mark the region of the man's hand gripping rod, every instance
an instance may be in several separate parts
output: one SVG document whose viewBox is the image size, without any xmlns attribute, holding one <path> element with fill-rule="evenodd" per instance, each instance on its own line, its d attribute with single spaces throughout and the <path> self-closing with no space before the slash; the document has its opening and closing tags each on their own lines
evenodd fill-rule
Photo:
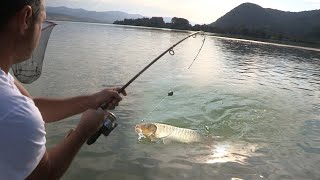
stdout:
<svg viewBox="0 0 320 180">
<path fill-rule="evenodd" d="M 99 130 L 94 134 L 87 140 L 87 144 L 90 145 L 96 142 L 96 141 L 101 135 L 102 134 L 106 136 L 107 136 L 119 125 L 114 121 L 116 121 L 116 117 L 113 113 L 109 112 L 108 112 L 109 114 L 105 117 L 105 121 Z M 108 104 L 107 103 L 103 103 L 98 109 L 104 110 L 107 109 Z M 118 93 L 120 93 L 124 91 L 125 86 L 123 86 L 119 91 L 118 89 Z"/>
</svg>

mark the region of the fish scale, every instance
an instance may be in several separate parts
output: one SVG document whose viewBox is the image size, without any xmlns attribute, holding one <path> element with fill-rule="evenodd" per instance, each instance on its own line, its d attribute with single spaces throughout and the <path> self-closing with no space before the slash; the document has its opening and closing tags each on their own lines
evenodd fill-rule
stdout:
<svg viewBox="0 0 320 180">
<path fill-rule="evenodd" d="M 199 131 L 184 128 L 176 127 L 169 125 L 157 123 L 151 123 L 157 126 L 157 130 L 155 134 L 155 137 L 158 138 L 166 138 L 164 139 L 169 140 L 176 141 L 186 143 L 196 142 L 200 142 L 204 139 L 203 135 L 198 132 Z"/>
</svg>

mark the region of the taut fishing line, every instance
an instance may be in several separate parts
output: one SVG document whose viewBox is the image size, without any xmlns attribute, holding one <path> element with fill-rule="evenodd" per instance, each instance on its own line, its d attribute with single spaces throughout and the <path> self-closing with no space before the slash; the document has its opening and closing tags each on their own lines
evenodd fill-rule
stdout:
<svg viewBox="0 0 320 180">
<path fill-rule="evenodd" d="M 176 88 L 178 85 L 177 83 L 175 86 L 168 91 L 168 95 L 163 98 L 144 118 L 142 118 L 141 122 L 143 122 L 149 118 L 152 114 L 163 102 L 164 101 L 169 97 L 173 96 Z M 197 55 L 195 57 L 192 62 L 187 69 L 188 70 L 190 69 L 198 57 L 204 45 L 206 38 L 206 37 L 203 32 L 203 34 L 200 35 L 203 36 L 202 44 L 199 50 L 198 51 Z M 173 49 L 172 48 L 169 52 L 171 56 L 175 55 L 175 53 Z M 192 36 L 195 38 L 196 38 L 196 36 Z"/>
<path fill-rule="evenodd" d="M 131 79 L 117 92 L 121 93 L 122 92 L 135 80 L 144 72 L 156 62 L 163 56 L 167 53 L 171 55 L 175 55 L 174 48 L 179 44 L 191 37 L 195 38 L 197 34 L 201 34 L 204 38 L 201 46 L 196 56 L 190 65 L 188 69 L 190 69 L 200 53 L 204 45 L 206 38 L 206 37 L 203 31 L 199 31 L 189 35 L 170 47 L 156 58 L 152 61 L 138 73 Z M 116 118 L 114 114 L 110 113 L 110 115 L 106 117 L 105 122 L 101 128 L 87 140 L 87 144 L 90 145 L 96 142 L 96 141 L 102 133 L 106 136 L 108 136 L 112 130 L 116 127 L 117 127 L 117 123 L 115 123 Z M 169 96 L 173 96 L 173 91 L 174 89 L 177 85 L 168 93 L 168 96 L 165 96 L 148 115 L 150 116 L 165 99 Z M 107 104 L 109 103 L 105 103 L 101 105 L 99 109 L 107 109 Z"/>
</svg>

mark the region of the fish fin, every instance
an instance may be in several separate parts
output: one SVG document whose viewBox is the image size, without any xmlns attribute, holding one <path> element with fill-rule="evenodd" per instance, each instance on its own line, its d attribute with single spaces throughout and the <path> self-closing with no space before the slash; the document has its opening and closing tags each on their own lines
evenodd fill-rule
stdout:
<svg viewBox="0 0 320 180">
<path fill-rule="evenodd" d="M 164 144 L 168 144 L 172 143 L 172 140 L 168 138 L 164 138 L 162 139 L 163 143 Z"/>
</svg>

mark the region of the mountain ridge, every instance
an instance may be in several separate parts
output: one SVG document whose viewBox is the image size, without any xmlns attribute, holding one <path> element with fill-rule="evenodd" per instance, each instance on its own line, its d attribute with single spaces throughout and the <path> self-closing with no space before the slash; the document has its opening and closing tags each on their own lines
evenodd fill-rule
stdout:
<svg viewBox="0 0 320 180">
<path fill-rule="evenodd" d="M 47 6 L 46 8 L 48 19 L 53 20 L 65 20 L 76 21 L 93 22 L 106 23 L 111 24 L 115 21 L 119 20 L 123 20 L 127 18 L 132 19 L 142 18 L 143 16 L 139 14 L 130 14 L 120 11 L 103 11 L 105 12 L 90 11 L 80 8 L 77 9 L 65 7 L 66 6 L 61 6 L 55 7 Z"/>
<path fill-rule="evenodd" d="M 260 30 L 270 34 L 283 34 L 284 36 L 300 38 L 312 38 L 316 37 L 320 39 L 318 33 L 320 33 L 320 10 L 315 10 L 296 12 L 284 11 L 268 8 L 264 8 L 258 5 L 251 3 L 243 3 L 230 11 L 223 16 L 218 19 L 210 25 L 215 28 L 217 28 L 226 32 L 234 34 L 236 33 L 245 34 L 246 31 Z"/>
</svg>

